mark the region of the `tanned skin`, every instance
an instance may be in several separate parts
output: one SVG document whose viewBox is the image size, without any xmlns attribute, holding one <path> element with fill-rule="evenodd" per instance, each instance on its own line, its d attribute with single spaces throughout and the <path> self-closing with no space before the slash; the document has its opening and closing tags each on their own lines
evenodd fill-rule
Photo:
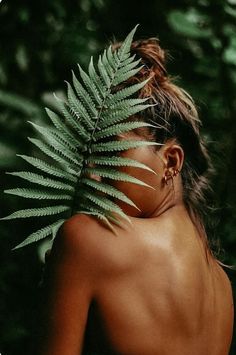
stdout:
<svg viewBox="0 0 236 355">
<path fill-rule="evenodd" d="M 48 274 L 46 287 L 49 289 L 47 319 L 47 330 L 42 343 L 40 355 L 77 355 L 82 354 L 89 309 L 94 304 L 102 326 L 97 331 L 103 330 L 108 342 L 100 354 L 147 355 L 227 355 L 231 344 L 233 321 L 233 303 L 231 286 L 227 276 L 216 260 L 206 250 L 201 233 L 195 226 L 188 214 L 183 202 L 181 173 L 176 176 L 172 173 L 177 170 L 181 171 L 185 153 L 179 145 L 172 141 L 162 146 L 158 153 L 148 146 L 127 151 L 122 155 L 141 161 L 153 169 L 157 174 L 137 168 L 127 168 L 123 170 L 153 186 L 152 189 L 128 183 L 115 183 L 117 187 L 128 195 L 139 207 L 140 211 L 123 204 L 119 204 L 130 217 L 132 224 L 125 223 L 124 228 L 114 226 L 117 235 L 108 230 L 104 225 L 91 216 L 80 214 L 74 216 L 64 223 L 55 241 L 48 263 Z M 133 133 L 128 133 L 132 139 L 142 139 Z M 165 174 L 173 176 L 165 184 Z"/>
</svg>

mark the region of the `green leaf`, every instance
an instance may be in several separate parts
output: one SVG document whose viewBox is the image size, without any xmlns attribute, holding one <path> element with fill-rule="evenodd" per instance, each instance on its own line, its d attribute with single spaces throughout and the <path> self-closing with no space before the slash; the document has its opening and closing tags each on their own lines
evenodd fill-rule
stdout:
<svg viewBox="0 0 236 355">
<path fill-rule="evenodd" d="M 130 86 L 116 92 L 115 94 L 111 95 L 107 101 L 107 105 L 111 105 L 124 99 L 131 96 L 145 86 L 150 79 L 150 78 L 147 79 L 137 84 L 134 84 Z"/>
<path fill-rule="evenodd" d="M 105 210 L 114 212 L 121 216 L 123 218 L 130 222 L 130 220 L 127 216 L 118 205 L 117 205 L 104 196 L 94 195 L 94 193 L 90 193 L 89 191 L 83 191 L 83 197 L 88 198 L 88 199 L 104 209 Z"/>
<path fill-rule="evenodd" d="M 94 189 L 102 192 L 115 198 L 127 203 L 128 204 L 138 209 L 139 209 L 134 203 L 133 201 L 129 199 L 126 195 L 114 187 L 110 185 L 103 182 L 99 182 L 95 180 L 86 178 L 84 178 L 80 181 L 83 183 L 89 186 L 94 188 Z"/>
<path fill-rule="evenodd" d="M 114 86 L 118 85 L 122 82 L 127 80 L 138 73 L 141 70 L 142 66 L 135 69 L 131 70 L 130 70 L 126 72 L 120 73 L 119 71 L 117 77 L 113 80 L 113 84 Z"/>
<path fill-rule="evenodd" d="M 97 175 L 102 177 L 107 178 L 114 180 L 128 182 L 134 183 L 139 185 L 148 187 L 154 189 L 153 187 L 134 177 L 130 175 L 123 172 L 118 172 L 120 171 L 110 168 L 91 168 L 89 167 L 84 169 L 84 174 L 91 174 Z"/>
<path fill-rule="evenodd" d="M 15 212 L 8 216 L 1 218 L 0 220 L 6 220 L 18 218 L 19 218 L 40 217 L 53 215 L 63 213 L 61 212 L 69 211 L 70 209 L 70 207 L 66 206 L 49 206 L 51 207 L 36 208 L 20 210 Z"/>
<path fill-rule="evenodd" d="M 59 152 L 60 154 L 61 155 L 65 157 L 65 159 L 74 164 L 78 164 L 77 155 L 64 144 L 60 141 L 55 138 L 48 128 L 42 127 L 34 123 L 29 121 L 29 123 L 33 125 L 33 126 L 39 133 L 43 135 L 44 138 L 47 142 L 53 149 L 54 150 Z"/>
<path fill-rule="evenodd" d="M 75 163 L 67 160 L 65 157 L 61 156 L 61 152 L 57 150 L 53 151 L 48 144 L 47 144 L 43 142 L 38 139 L 30 138 L 28 138 L 30 142 L 34 144 L 36 146 L 45 154 L 59 163 L 63 165 L 62 166 L 69 169 L 70 168 L 74 168 L 72 169 L 76 170 L 81 166 L 81 162 L 79 161 L 80 157 L 79 153 L 77 154 L 77 158 L 78 160 L 75 165 Z"/>
<path fill-rule="evenodd" d="M 89 94 L 93 97 L 94 97 L 98 104 L 99 105 L 103 104 L 102 103 L 102 97 L 101 97 L 98 89 L 93 80 L 89 76 L 81 67 L 78 63 L 78 65 L 79 69 L 81 78 L 82 78 L 87 90 L 88 90 Z"/>
<path fill-rule="evenodd" d="M 33 233 L 29 236 L 21 243 L 19 244 L 14 248 L 12 249 L 14 250 L 18 249 L 27 245 L 38 241 L 47 237 L 51 234 L 53 233 L 56 234 L 59 229 L 63 223 L 64 223 L 65 219 L 60 219 L 54 223 L 47 226 Z"/>
<path fill-rule="evenodd" d="M 102 130 L 95 133 L 94 138 L 97 140 L 105 138 L 111 136 L 113 136 L 130 131 L 134 129 L 135 129 L 143 127 L 152 127 L 154 126 L 145 122 L 139 121 L 130 121 L 132 122 L 128 122 L 117 124 Z"/>
<path fill-rule="evenodd" d="M 70 191 L 74 192 L 74 186 L 70 184 L 71 185 L 63 183 L 60 181 L 47 178 L 46 178 L 43 176 L 35 173 L 24 171 L 21 172 L 7 172 L 7 174 L 19 177 L 32 183 L 38 184 L 41 185 L 55 189 Z"/>
<path fill-rule="evenodd" d="M 94 116 L 96 117 L 97 116 L 97 112 L 95 104 L 93 100 L 88 93 L 81 84 L 78 80 L 73 72 L 72 73 L 73 79 L 73 83 L 77 94 L 85 106 L 88 111 L 89 112 Z"/>
<path fill-rule="evenodd" d="M 116 141 L 112 141 L 101 143 L 96 143 L 91 145 L 91 152 L 103 152 L 122 151 L 143 146 L 160 145 L 160 143 L 158 143 L 149 141 L 131 140 L 124 140 L 120 141 L 118 140 L 114 140 Z"/>
<path fill-rule="evenodd" d="M 135 33 L 138 26 L 139 25 L 136 25 L 127 36 L 121 46 L 118 51 L 118 53 L 120 60 L 124 59 L 130 53 L 130 49 L 134 34 Z"/>
<path fill-rule="evenodd" d="M 105 85 L 110 89 L 112 82 L 110 78 L 108 73 L 107 72 L 103 62 L 102 59 L 101 54 L 99 57 L 98 64 L 98 68 L 100 75 L 103 80 L 104 85 Z"/>
<path fill-rule="evenodd" d="M 66 171 L 53 166 L 48 164 L 42 160 L 37 158 L 24 155 L 20 155 L 18 154 L 16 155 L 20 157 L 23 159 L 33 166 L 46 173 L 54 176 L 68 180 L 69 180 L 74 183 L 76 183 L 77 180 L 75 176 Z"/>
<path fill-rule="evenodd" d="M 190 38 L 196 39 L 201 38 L 209 38 L 212 34 L 212 30 L 208 27 L 210 26 L 204 27 L 203 28 L 202 23 L 207 23 L 205 16 L 204 16 L 195 9 L 194 8 L 190 8 L 189 10 L 184 12 L 179 10 L 172 10 L 168 16 L 168 20 L 169 24 L 171 27 L 175 32 Z"/>
<path fill-rule="evenodd" d="M 25 198 L 43 200 L 72 200 L 72 196 L 71 195 L 55 193 L 50 192 L 43 190 L 34 189 L 24 188 L 14 188 L 16 189 L 12 189 L 4 190 L 4 193 L 11 194 Z"/>
<path fill-rule="evenodd" d="M 57 130 L 63 134 L 67 140 L 73 144 L 76 148 L 80 147 L 80 143 L 77 141 L 75 137 L 71 131 L 66 125 L 62 118 L 52 111 L 50 109 L 46 108 L 46 111 L 52 122 Z"/>
<path fill-rule="evenodd" d="M 100 129 L 102 129 L 110 126 L 114 124 L 124 120 L 129 117 L 135 115 L 135 114 L 148 108 L 149 107 L 153 106 L 154 105 L 145 104 L 142 104 L 131 107 L 129 110 L 121 110 L 115 111 L 112 113 L 110 112 L 108 116 L 105 112 L 103 115 L 103 120 L 99 125 Z"/>
<path fill-rule="evenodd" d="M 106 88 L 101 80 L 94 67 L 93 58 L 92 56 L 89 65 L 89 75 L 92 80 L 93 80 L 94 84 L 102 97 L 103 99 L 106 95 L 107 90 Z"/>
<path fill-rule="evenodd" d="M 156 174 L 155 171 L 146 165 L 139 162 L 135 160 L 127 158 L 114 156 L 110 157 L 104 156 L 97 156 L 91 155 L 87 160 L 88 163 L 91 163 L 100 165 L 115 166 L 119 167 L 126 166 L 140 168 L 148 170 Z"/>
<path fill-rule="evenodd" d="M 92 129 L 94 128 L 93 121 L 89 115 L 89 111 L 93 111 L 92 112 L 93 117 L 97 117 L 97 111 L 94 106 L 95 105 L 91 106 L 93 104 L 87 102 L 88 100 L 88 95 L 85 101 L 85 106 L 82 102 L 82 98 L 80 102 L 74 92 L 71 85 L 67 82 L 68 92 L 68 101 L 71 108 L 72 109 L 73 109 L 77 116 L 79 122 L 80 122 L 84 121 L 84 125 L 86 125 L 88 129 L 94 130 Z M 77 80 L 74 75 L 73 77 L 73 81 Z M 94 107 L 94 109 L 91 108 Z"/>
</svg>

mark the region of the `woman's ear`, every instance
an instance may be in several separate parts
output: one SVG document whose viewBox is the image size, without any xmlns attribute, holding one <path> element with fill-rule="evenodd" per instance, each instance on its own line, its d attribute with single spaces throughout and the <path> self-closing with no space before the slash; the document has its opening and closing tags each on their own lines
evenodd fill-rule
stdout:
<svg viewBox="0 0 236 355">
<path fill-rule="evenodd" d="M 162 155 L 165 166 L 165 170 L 166 168 L 170 173 L 174 175 L 176 171 L 181 171 L 183 165 L 184 159 L 184 152 L 181 146 L 175 143 L 166 143 L 163 148 L 163 155 Z"/>
</svg>

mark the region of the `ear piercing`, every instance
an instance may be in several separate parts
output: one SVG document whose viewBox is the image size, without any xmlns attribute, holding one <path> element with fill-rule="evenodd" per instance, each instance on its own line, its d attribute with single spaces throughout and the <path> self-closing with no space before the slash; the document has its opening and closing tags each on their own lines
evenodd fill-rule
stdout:
<svg viewBox="0 0 236 355">
<path fill-rule="evenodd" d="M 179 173 L 180 172 L 179 169 L 175 169 L 173 173 L 173 176 L 177 176 Z"/>
<path fill-rule="evenodd" d="M 168 180 L 173 179 L 173 177 L 177 176 L 179 173 L 180 172 L 179 169 L 175 169 L 172 173 L 170 170 L 167 170 L 164 176 L 164 182 L 167 186 L 168 184 Z"/>
</svg>

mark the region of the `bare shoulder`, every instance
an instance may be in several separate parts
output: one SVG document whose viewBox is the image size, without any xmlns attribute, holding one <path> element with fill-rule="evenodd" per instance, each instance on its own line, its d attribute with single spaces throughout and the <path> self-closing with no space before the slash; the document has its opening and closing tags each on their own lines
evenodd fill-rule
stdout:
<svg viewBox="0 0 236 355">
<path fill-rule="evenodd" d="M 104 247 L 106 239 L 113 237 L 111 232 L 104 224 L 94 217 L 86 214 L 76 214 L 63 223 L 54 242 L 53 249 L 58 251 L 61 256 L 73 259 L 73 263 L 88 264 L 91 271 L 92 264 L 96 270 L 96 267 L 104 256 L 106 252 Z"/>
</svg>

